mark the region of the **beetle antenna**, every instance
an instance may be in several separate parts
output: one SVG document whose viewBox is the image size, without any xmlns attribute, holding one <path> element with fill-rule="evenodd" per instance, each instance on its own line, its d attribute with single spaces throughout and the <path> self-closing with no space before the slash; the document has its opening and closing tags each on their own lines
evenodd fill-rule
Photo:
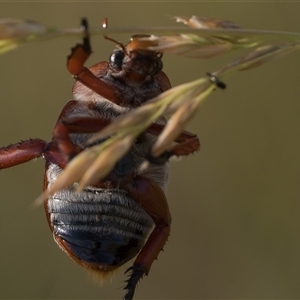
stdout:
<svg viewBox="0 0 300 300">
<path fill-rule="evenodd" d="M 120 42 L 106 35 L 104 35 L 104 38 L 113 42 L 117 45 L 126 53 L 127 53 L 126 48 L 123 43 Z M 102 26 L 104 29 L 108 27 L 108 19 L 106 18 L 104 18 L 102 24 Z"/>
<path fill-rule="evenodd" d="M 126 53 L 127 53 L 126 48 L 123 43 L 120 42 L 106 35 L 104 35 L 104 38 L 115 43 L 117 45 Z"/>
</svg>

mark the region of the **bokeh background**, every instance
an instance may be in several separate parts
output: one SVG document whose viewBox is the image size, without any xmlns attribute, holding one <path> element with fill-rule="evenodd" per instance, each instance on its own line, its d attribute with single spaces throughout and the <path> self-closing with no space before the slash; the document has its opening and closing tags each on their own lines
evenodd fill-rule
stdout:
<svg viewBox="0 0 300 300">
<path fill-rule="evenodd" d="M 136 292 L 136 299 L 191 299 L 300 298 L 300 217 L 300 188 L 299 184 L 300 166 L 299 116 L 300 112 L 300 53 L 296 52 L 259 68 L 238 73 L 226 80 L 228 87 L 225 91 L 218 90 L 207 100 L 187 129 L 198 134 L 202 144 L 200 153 L 172 163 L 167 195 L 173 219 L 171 236 L 164 251 L 154 263 L 149 276 L 141 281 Z M 41 193 L 44 164 L 42 159 L 0 172 L 0 299 L 120 299 L 123 295 L 124 267 L 111 282 L 101 287 L 93 285 L 84 271 L 67 257 L 53 242 L 42 207 L 32 210 L 29 205 Z M 0 17 L 26 18 L 58 27 L 77 27 L 82 16 L 88 17 L 91 26 L 99 26 L 105 16 L 112 26 L 170 26 L 174 25 L 167 15 L 215 17 L 230 20 L 247 28 L 277 30 L 300 32 L 299 21 L 300 2 L 229 2 L 225 1 L 171 2 L 99 2 L 63 2 L 0 2 Z M 0 144 L 4 146 L 31 137 L 49 140 L 58 115 L 66 102 L 72 98 L 71 91 L 73 80 L 66 70 L 66 58 L 72 46 L 80 40 L 76 36 L 29 44 L 0 57 Z M 173 85 L 184 83 L 217 69 L 238 55 L 235 53 L 211 60 L 197 60 L 168 56 L 164 58 L 164 68 Z M 107 59 L 115 45 L 98 36 L 92 39 L 94 54 L 88 61 L 88 65 Z M 112 35 L 125 43 L 130 37 L 126 35 Z"/>
</svg>

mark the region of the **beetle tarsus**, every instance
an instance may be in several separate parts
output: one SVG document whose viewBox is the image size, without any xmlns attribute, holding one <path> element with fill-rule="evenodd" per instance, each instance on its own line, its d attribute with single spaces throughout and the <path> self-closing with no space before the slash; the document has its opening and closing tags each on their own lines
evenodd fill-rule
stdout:
<svg viewBox="0 0 300 300">
<path fill-rule="evenodd" d="M 87 70 L 85 71 L 84 63 L 88 58 L 92 52 L 91 47 L 90 38 L 88 28 L 88 23 L 87 19 L 83 18 L 81 22 L 81 26 L 83 30 L 83 34 L 82 43 L 80 44 L 76 44 L 75 47 L 71 48 L 71 53 L 68 57 L 67 60 L 67 67 L 70 73 L 76 78 L 84 71 L 89 73 L 91 71 Z"/>
<path fill-rule="evenodd" d="M 84 49 L 87 53 L 90 53 L 91 51 L 90 37 L 89 30 L 88 22 L 86 18 L 82 18 L 81 22 L 81 26 L 83 30 L 83 43 L 82 45 Z"/>
<path fill-rule="evenodd" d="M 126 290 L 126 293 L 123 300 L 132 300 L 134 295 L 135 289 L 138 282 L 144 275 L 146 272 L 147 271 L 143 268 L 139 266 L 135 265 L 131 266 L 133 267 L 128 268 L 125 272 L 125 274 L 131 272 L 130 277 L 126 282 L 127 283 L 124 289 Z"/>
</svg>

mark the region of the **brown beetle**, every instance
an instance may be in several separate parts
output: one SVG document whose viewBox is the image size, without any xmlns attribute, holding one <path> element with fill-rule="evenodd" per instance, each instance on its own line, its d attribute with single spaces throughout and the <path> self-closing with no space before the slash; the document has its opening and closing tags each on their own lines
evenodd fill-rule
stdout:
<svg viewBox="0 0 300 300">
<path fill-rule="evenodd" d="M 136 284 L 143 275 L 147 275 L 153 262 L 166 242 L 170 232 L 171 218 L 164 190 L 168 175 L 168 161 L 171 156 L 187 155 L 198 150 L 200 145 L 197 136 L 184 131 L 177 139 L 176 144 L 157 159 L 149 155 L 151 147 L 164 127 L 165 120 L 159 120 L 148 128 L 136 141 L 132 148 L 117 164 L 113 170 L 105 179 L 93 186 L 89 186 L 79 193 L 75 193 L 73 187 L 58 192 L 45 200 L 44 205 L 48 222 L 56 242 L 62 250 L 78 264 L 103 276 L 137 256 L 131 268 L 126 271 L 131 273 L 126 285 L 125 300 L 133 299 Z M 84 43 L 74 46 L 67 62 L 68 70 L 76 79 L 73 89 L 75 100 L 69 101 L 63 109 L 55 126 L 52 141 L 48 143 L 40 139 L 30 139 L 0 149 L 0 169 L 8 168 L 28 161 L 43 156 L 46 162 L 44 181 L 44 190 L 50 186 L 72 158 L 85 149 L 92 146 L 86 142 L 92 134 L 102 129 L 117 117 L 131 109 L 142 105 L 150 99 L 170 88 L 169 80 L 162 70 L 161 54 L 139 49 L 139 45 L 134 38 L 128 44 L 113 52 L 108 62 L 101 62 L 88 69 L 83 66 L 91 52 L 86 19 L 81 22 L 85 29 Z M 147 170 L 139 172 L 139 165 L 147 159 L 150 163 Z"/>
</svg>

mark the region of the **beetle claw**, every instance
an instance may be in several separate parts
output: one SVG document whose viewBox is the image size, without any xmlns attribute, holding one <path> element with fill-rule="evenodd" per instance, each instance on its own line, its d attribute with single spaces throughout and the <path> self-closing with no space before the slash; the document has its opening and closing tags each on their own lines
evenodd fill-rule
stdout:
<svg viewBox="0 0 300 300">
<path fill-rule="evenodd" d="M 133 268 L 133 266 L 130 267 L 123 273 L 126 274 L 130 272 L 132 272 Z M 127 281 L 126 280 L 126 282 L 127 282 Z"/>
<path fill-rule="evenodd" d="M 135 289 L 138 282 L 146 273 L 146 269 L 142 267 L 134 265 L 133 265 L 125 271 L 125 274 L 131 272 L 130 276 L 128 280 L 126 280 L 126 284 L 127 283 L 124 289 L 127 290 L 123 300 L 132 300 L 134 295 Z"/>
</svg>

